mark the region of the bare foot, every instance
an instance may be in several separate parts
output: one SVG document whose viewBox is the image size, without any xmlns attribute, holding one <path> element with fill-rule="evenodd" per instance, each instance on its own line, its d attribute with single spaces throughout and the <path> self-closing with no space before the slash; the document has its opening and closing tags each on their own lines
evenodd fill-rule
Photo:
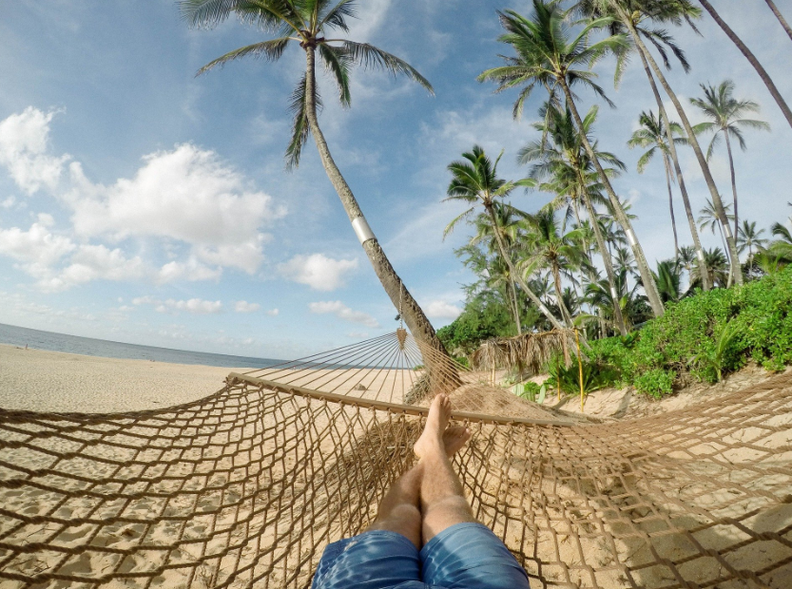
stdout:
<svg viewBox="0 0 792 589">
<path fill-rule="evenodd" d="M 434 398 L 430 407 L 425 426 L 423 431 L 414 445 L 414 452 L 420 458 L 433 451 L 445 451 L 443 436 L 446 429 L 451 412 L 451 405 L 450 400 L 446 394 L 439 394 Z"/>
<path fill-rule="evenodd" d="M 464 446 L 470 438 L 471 434 L 467 428 L 462 426 L 450 426 L 445 431 L 442 438 L 447 456 L 450 458 Z"/>
</svg>

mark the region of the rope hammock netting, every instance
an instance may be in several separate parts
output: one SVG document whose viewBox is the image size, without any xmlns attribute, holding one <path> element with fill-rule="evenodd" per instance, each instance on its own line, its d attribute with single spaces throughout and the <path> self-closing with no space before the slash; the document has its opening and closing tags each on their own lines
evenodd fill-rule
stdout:
<svg viewBox="0 0 792 589">
<path fill-rule="evenodd" d="M 710 400 L 688 409 L 637 419 L 596 423 L 548 411 L 489 384 L 490 373 L 469 373 L 400 330 L 393 334 L 279 366 L 228 377 L 225 388 L 200 401 L 160 410 L 110 414 L 59 414 L 0 410 L 0 584 L 4 589 L 214 587 L 309 588 L 315 567 L 327 543 L 358 533 L 374 520 L 378 503 L 391 483 L 413 463 L 412 444 L 422 428 L 430 399 L 439 392 L 450 392 L 456 419 L 472 429 L 472 441 L 454 459 L 476 516 L 501 537 L 530 575 L 532 587 L 601 588 L 792 588 L 792 374 L 783 374 L 755 387 Z"/>
</svg>

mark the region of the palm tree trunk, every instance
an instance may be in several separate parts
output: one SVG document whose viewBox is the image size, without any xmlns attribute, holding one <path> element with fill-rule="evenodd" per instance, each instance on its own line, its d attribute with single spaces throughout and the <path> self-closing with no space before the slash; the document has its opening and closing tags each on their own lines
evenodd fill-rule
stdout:
<svg viewBox="0 0 792 589">
<path fill-rule="evenodd" d="M 554 280 L 554 286 L 560 310 L 565 322 L 571 327 L 573 324 L 571 314 L 567 308 L 562 295 L 562 288 L 559 269 L 557 263 L 552 263 L 551 268 Z"/>
<path fill-rule="evenodd" d="M 727 240 L 729 254 L 732 259 L 731 272 L 735 283 L 741 285 L 743 282 L 736 250 L 736 244 L 731 232 L 724 208 L 719 194 L 705 157 L 696 138 L 688 118 L 678 98 L 671 88 L 661 70 L 641 39 L 632 22 L 617 3 L 616 5 L 623 18 L 622 20 L 629 30 L 639 52 L 643 54 L 651 67 L 652 71 L 661 84 L 677 110 L 688 137 L 689 142 L 693 149 L 700 166 L 711 195 L 713 203 Z"/>
<path fill-rule="evenodd" d="M 612 264 L 611 256 L 606 246 L 597 217 L 596 212 L 587 193 L 583 193 L 583 197 L 584 203 L 591 219 L 592 226 L 597 244 L 605 269 L 610 289 L 611 296 L 614 308 L 614 317 L 618 329 L 621 335 L 627 335 L 627 330 L 619 303 L 619 299 L 618 292 L 616 288 L 615 275 Z"/>
<path fill-rule="evenodd" d="M 768 5 L 779 21 L 789 37 L 792 39 L 792 29 L 778 9 L 775 4 L 772 0 L 765 0 Z"/>
<path fill-rule="evenodd" d="M 563 330 L 564 326 L 559 321 L 533 292 L 523 279 L 521 275 L 516 269 L 513 264 L 511 258 L 507 256 L 506 249 L 498 229 L 497 219 L 491 206 L 487 207 L 485 207 L 493 225 L 494 233 L 499 250 L 502 257 L 509 269 L 511 276 L 516 279 L 518 283 L 530 300 L 535 304 L 542 314 L 546 316 L 555 329 Z"/>
<path fill-rule="evenodd" d="M 666 174 L 667 185 L 669 200 L 670 215 L 672 223 L 672 227 L 674 239 L 675 254 L 675 258 L 679 258 L 679 251 L 678 238 L 675 220 L 671 183 L 670 165 L 666 154 L 663 154 L 664 165 Z"/>
<path fill-rule="evenodd" d="M 648 265 L 642 248 L 635 235 L 630 222 L 626 214 L 585 133 L 583 122 L 577 109 L 571 92 L 565 78 L 561 77 L 559 82 L 564 92 L 567 104 L 574 118 L 586 152 L 594 165 L 607 192 L 617 220 L 623 228 L 632 247 L 633 253 L 640 272 L 645 290 L 655 317 L 661 317 L 664 313 L 664 308 L 654 278 Z"/>
<path fill-rule="evenodd" d="M 420 342 L 444 357 L 448 354 L 430 322 L 398 276 L 368 225 L 352 192 L 334 161 L 318 123 L 315 98 L 315 48 L 307 46 L 306 93 L 306 116 L 324 168 L 343 205 L 380 282 L 415 338 Z M 434 378 L 432 384 L 439 390 L 450 390 L 461 383 L 456 373 L 450 374 L 447 366 L 443 366 L 437 373 L 437 377 L 442 379 L 442 383 Z M 427 368 L 431 373 L 430 359 L 426 356 Z"/>
<path fill-rule="evenodd" d="M 640 57 L 659 110 L 661 122 L 665 129 L 670 153 L 674 168 L 675 174 L 680 190 L 696 253 L 699 263 L 699 271 L 703 291 L 709 291 L 712 285 L 704 254 L 686 186 L 679 161 L 669 118 L 649 65 L 643 52 L 638 51 Z"/>
<path fill-rule="evenodd" d="M 517 294 L 516 287 L 514 282 L 510 276 L 509 283 L 510 289 L 513 301 L 515 322 L 517 330 L 517 334 L 521 335 L 522 333 L 520 315 L 519 300 Z"/>
<path fill-rule="evenodd" d="M 725 128 L 723 131 L 726 138 L 726 144 L 730 167 L 731 183 L 733 195 L 734 215 L 734 231 L 735 239 L 738 234 L 738 203 L 736 185 L 736 179 L 732 153 L 728 131 Z"/>
<path fill-rule="evenodd" d="M 702 5 L 712 17 L 724 32 L 743 54 L 755 69 L 766 86 L 781 110 L 789 124 L 792 128 L 792 112 L 775 85 L 767 72 L 754 55 L 729 26 L 722 20 L 717 12 L 711 4 L 706 0 L 699 0 Z"/>
</svg>

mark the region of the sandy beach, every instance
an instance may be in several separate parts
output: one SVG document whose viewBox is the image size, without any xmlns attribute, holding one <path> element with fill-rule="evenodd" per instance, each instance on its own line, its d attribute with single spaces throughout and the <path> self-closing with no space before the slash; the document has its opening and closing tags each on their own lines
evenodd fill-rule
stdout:
<svg viewBox="0 0 792 589">
<path fill-rule="evenodd" d="M 232 368 L 164 363 L 146 360 L 133 360 L 87 356 L 74 354 L 22 348 L 18 346 L 0 344 L 0 409 L 63 412 L 109 412 L 132 411 L 163 408 L 196 400 L 214 393 L 223 387 L 226 376 L 233 371 L 245 371 L 251 368 Z"/>
</svg>

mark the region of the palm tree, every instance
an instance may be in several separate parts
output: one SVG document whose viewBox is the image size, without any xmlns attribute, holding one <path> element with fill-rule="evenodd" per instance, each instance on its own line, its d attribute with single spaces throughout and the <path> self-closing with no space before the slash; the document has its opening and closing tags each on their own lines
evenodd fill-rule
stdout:
<svg viewBox="0 0 792 589">
<path fill-rule="evenodd" d="M 555 217 L 555 211 L 541 210 L 535 214 L 526 217 L 526 224 L 528 228 L 525 245 L 520 263 L 520 268 L 524 274 L 530 275 L 538 270 L 547 269 L 551 272 L 558 306 L 564 319 L 568 326 L 573 325 L 572 316 L 564 303 L 561 279 L 561 269 L 578 267 L 582 263 L 584 256 L 584 252 L 579 243 L 580 233 L 576 230 L 563 234 L 558 222 Z"/>
<path fill-rule="evenodd" d="M 764 121 L 742 118 L 747 112 L 759 112 L 759 105 L 755 102 L 748 100 L 738 100 L 733 97 L 734 83 L 730 80 L 726 80 L 717 87 L 701 85 L 705 95 L 705 99 L 691 98 L 691 103 L 698 107 L 711 120 L 696 125 L 694 129 L 697 133 L 707 131 L 715 131 L 707 152 L 707 159 L 710 159 L 714 148 L 722 134 L 725 139 L 730 169 L 734 211 L 734 234 L 739 236 L 738 211 L 738 205 L 735 172 L 730 137 L 736 138 L 740 147 L 744 152 L 746 146 L 740 126 L 770 131 L 769 125 Z"/>
<path fill-rule="evenodd" d="M 511 46 L 516 53 L 515 57 L 503 57 L 505 65 L 487 70 L 478 76 L 479 81 L 491 80 L 499 84 L 497 91 L 523 86 L 514 105 L 513 114 L 519 116 L 526 100 L 535 86 L 540 85 L 548 89 L 551 103 L 557 103 L 559 90 L 564 94 L 566 104 L 574 119 L 585 150 L 598 174 L 611 203 L 612 212 L 624 229 L 632 246 L 652 309 L 657 317 L 665 312 L 642 248 L 614 190 L 584 131 L 584 123 L 578 111 L 570 86 L 580 84 L 588 87 L 608 101 L 601 87 L 592 81 L 595 75 L 590 68 L 604 56 L 625 47 L 627 41 L 623 35 L 612 35 L 594 43 L 589 43 L 590 33 L 604 26 L 611 19 L 598 19 L 584 26 L 575 37 L 570 39 L 565 22 L 565 15 L 556 1 L 533 0 L 534 14 L 530 19 L 510 10 L 498 13 L 501 24 L 506 31 L 498 40 Z"/>
<path fill-rule="evenodd" d="M 634 132 L 627 144 L 631 148 L 637 147 L 650 148 L 638 159 L 637 168 L 639 173 L 643 173 L 647 165 L 657 152 L 661 153 L 664 165 L 669 201 L 669 205 L 675 248 L 675 256 L 679 256 L 679 248 L 677 231 L 675 221 L 671 183 L 672 182 L 670 157 L 667 136 L 662 121 L 654 116 L 651 110 L 647 113 L 642 112 L 639 118 L 640 128 Z M 675 143 L 686 144 L 687 140 L 683 137 L 684 133 L 680 125 L 671 122 L 671 134 Z M 698 243 L 698 238 L 694 223 L 692 229 L 694 236 L 694 241 Z"/>
<path fill-rule="evenodd" d="M 748 263 L 750 268 L 753 262 L 753 250 L 755 246 L 758 249 L 763 249 L 768 240 L 760 236 L 765 232 L 764 228 L 757 231 L 756 222 L 749 222 L 744 219 L 742 225 L 739 229 L 738 234 L 739 253 L 741 253 L 748 249 Z"/>
<path fill-rule="evenodd" d="M 621 268 L 616 275 L 616 281 L 618 297 L 617 301 L 625 321 L 630 329 L 635 325 L 642 323 L 651 317 L 652 313 L 647 303 L 647 298 L 638 292 L 638 282 L 630 289 L 627 268 Z M 615 308 L 612 304 L 612 299 L 609 292 L 609 286 L 605 279 L 587 284 L 586 289 L 586 297 L 589 302 L 601 311 L 604 321 L 612 323 L 613 313 Z"/>
<path fill-rule="evenodd" d="M 736 247 L 735 238 L 730 229 L 716 185 L 705 157 L 695 136 L 693 129 L 681 103 L 651 53 L 647 48 L 637 27 L 643 14 L 652 19 L 656 15 L 672 22 L 678 22 L 682 17 L 688 20 L 696 14 L 689 0 L 595 0 L 601 6 L 613 12 L 621 23 L 626 27 L 648 74 L 653 74 L 650 80 L 659 107 L 662 102 L 654 84 L 654 77 L 660 82 L 676 109 L 699 164 L 720 222 L 723 224 L 725 237 L 732 262 L 732 279 L 738 284 L 742 284 L 743 280 Z M 666 128 L 670 130 L 669 120 L 662 107 L 660 114 Z M 673 145 L 673 141 L 669 140 L 669 149 Z"/>
<path fill-rule="evenodd" d="M 291 140 L 286 150 L 287 166 L 298 166 L 303 147 L 309 135 L 313 136 L 324 168 L 340 199 L 358 237 L 383 287 L 416 338 L 444 352 L 432 326 L 393 268 L 370 228 L 351 190 L 334 161 L 318 123 L 317 110 L 321 100 L 316 84 L 316 52 L 336 82 L 342 106 L 350 106 L 350 71 L 353 66 L 383 69 L 395 75 L 403 74 L 433 93 L 431 84 L 405 61 L 372 45 L 343 38 L 335 38 L 327 33 L 348 32 L 347 19 L 354 16 L 355 0 L 341 0 L 334 4 L 329 0 L 181 0 L 180 7 L 183 16 L 192 27 L 213 27 L 233 16 L 267 33 L 273 34 L 274 38 L 236 49 L 208 63 L 199 70 L 199 74 L 242 57 L 262 57 L 270 61 L 278 61 L 289 45 L 297 45 L 305 52 L 306 70 L 292 94 L 291 103 L 294 117 Z"/>
<path fill-rule="evenodd" d="M 663 298 L 664 303 L 679 301 L 687 295 L 687 292 L 682 290 L 681 285 L 682 280 L 681 269 L 676 260 L 666 260 L 658 263 L 657 270 L 655 275 L 661 295 Z"/>
<path fill-rule="evenodd" d="M 576 129 L 569 107 L 563 112 L 548 102 L 541 112 L 543 121 L 534 125 L 542 134 L 543 139 L 529 144 L 521 149 L 518 155 L 518 161 L 523 164 L 533 160 L 538 162 L 531 168 L 531 176 L 537 179 L 550 178 L 550 182 L 541 183 L 540 189 L 555 192 L 559 196 L 550 203 L 551 208 L 559 208 L 565 202 L 569 202 L 575 214 L 578 228 L 582 227 L 578 203 L 583 202 L 591 219 L 594 237 L 601 255 L 613 298 L 616 325 L 623 336 L 628 332 L 616 300 L 615 276 L 612 263 L 594 205 L 608 202 L 601 194 L 601 185 L 598 181 L 598 176 L 582 144 L 581 135 Z M 617 174 L 626 167 L 615 155 L 597 150 L 597 145 L 595 141 L 592 146 L 598 159 L 611 165 L 605 171 L 610 177 Z M 583 121 L 583 133 L 589 133 L 596 119 L 598 109 L 592 106 Z"/>
<path fill-rule="evenodd" d="M 723 251 L 716 247 L 711 249 L 705 249 L 705 264 L 707 264 L 709 274 L 712 277 L 714 286 L 722 288 L 727 287 L 730 279 L 729 261 Z M 698 280 L 692 284 L 690 288 L 698 287 Z"/>
<path fill-rule="evenodd" d="M 651 43 L 658 51 L 667 70 L 672 67 L 668 57 L 668 49 L 675 55 L 686 73 L 690 68 L 683 50 L 677 46 L 674 40 L 665 30 L 651 28 L 645 25 L 643 21 L 680 24 L 683 19 L 688 21 L 699 16 L 701 11 L 688 0 L 654 0 L 650 6 L 645 0 L 618 0 L 623 10 L 617 10 L 615 0 L 580 0 L 573 9 L 590 18 L 609 16 L 615 19 L 609 26 L 610 32 L 614 33 L 626 30 L 633 41 L 619 56 L 619 65 L 616 70 L 616 82 L 620 78 L 624 65 L 628 60 L 630 51 L 637 51 L 658 107 L 659 119 L 666 132 L 666 143 L 682 198 L 698 257 L 703 261 L 703 252 L 695 227 L 695 222 L 686 185 L 678 157 L 671 123 L 658 89 L 649 63 L 644 52 L 634 41 L 635 37 L 641 36 Z M 705 291 L 710 289 L 709 278 L 705 274 L 702 278 L 702 287 Z"/>
<path fill-rule="evenodd" d="M 765 0 L 771 10 L 779 21 L 782 26 L 787 34 L 792 41 L 792 29 L 775 4 L 772 0 Z"/>
<path fill-rule="evenodd" d="M 494 201 L 493 210 L 496 221 L 496 226 L 492 223 L 490 215 L 482 213 L 477 216 L 474 221 L 476 232 L 469 242 L 470 246 L 474 247 L 482 243 L 486 244 L 488 251 L 496 255 L 490 261 L 486 269 L 493 285 L 503 283 L 508 291 L 507 299 L 513 314 L 518 336 L 522 333 L 520 314 L 521 307 L 515 283 L 508 260 L 512 260 L 512 252 L 519 237 L 520 227 L 517 210 L 510 206 Z M 501 256 L 499 245 L 502 241 L 507 255 L 506 260 Z M 496 230 L 501 235 L 500 243 L 496 235 Z"/>
<path fill-rule="evenodd" d="M 490 219 L 501 257 L 509 267 L 511 274 L 518 282 L 528 298 L 537 306 L 555 328 L 562 329 L 563 327 L 550 311 L 528 286 L 520 273 L 516 271 L 501 234 L 495 212 L 495 202 L 507 196 L 518 186 L 530 186 L 535 184 L 530 180 L 506 181 L 497 177 L 497 165 L 503 153 L 493 164 L 480 146 L 475 145 L 471 151 L 463 153 L 463 160 L 453 162 L 447 167 L 452 175 L 445 201 L 461 201 L 471 206 L 451 221 L 445 229 L 444 236 L 448 235 L 455 227 L 458 222 L 469 217 L 474 211 L 477 205 L 482 205 L 486 214 Z"/>
<path fill-rule="evenodd" d="M 755 69 L 766 86 L 784 115 L 791 128 L 792 126 L 792 111 L 785 101 L 778 89 L 767 72 L 755 56 L 736 34 L 720 16 L 708 0 L 698 0 L 701 4 L 710 15 L 729 38 L 738 48 Z"/>
<path fill-rule="evenodd" d="M 721 222 L 717 212 L 711 201 L 707 199 L 706 206 L 699 210 L 699 214 L 698 221 L 702 232 L 706 226 L 715 234 L 716 227 L 718 229 L 721 237 L 724 248 L 725 251 L 726 247 L 726 242 Z M 734 217 L 731 214 L 730 205 L 725 205 L 724 209 L 728 219 L 730 220 Z"/>
</svg>

